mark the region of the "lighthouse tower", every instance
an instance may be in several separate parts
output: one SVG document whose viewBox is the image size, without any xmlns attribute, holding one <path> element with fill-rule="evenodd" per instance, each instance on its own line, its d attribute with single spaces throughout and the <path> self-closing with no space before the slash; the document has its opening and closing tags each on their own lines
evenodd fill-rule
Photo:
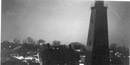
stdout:
<svg viewBox="0 0 130 65">
<path fill-rule="evenodd" d="M 104 6 L 104 2 L 102 1 L 95 1 L 95 5 L 92 7 L 91 8 L 91 14 L 90 23 L 88 36 L 87 47 L 91 52 L 91 61 L 89 61 L 90 63 L 90 65 L 109 65 L 109 46 L 108 35 L 108 31 L 107 16 L 107 7 Z M 86 58 L 87 60 L 87 57 Z"/>
</svg>

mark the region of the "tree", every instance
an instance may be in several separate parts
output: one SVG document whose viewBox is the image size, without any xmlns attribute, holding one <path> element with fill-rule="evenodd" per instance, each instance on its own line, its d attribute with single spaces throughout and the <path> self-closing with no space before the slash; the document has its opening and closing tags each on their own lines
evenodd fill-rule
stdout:
<svg viewBox="0 0 130 65">
<path fill-rule="evenodd" d="M 85 51 L 86 51 L 86 46 L 83 44 L 79 42 L 72 42 L 71 44 L 74 50 L 75 49 L 81 49 Z"/>
<path fill-rule="evenodd" d="M 129 64 L 128 60 L 129 62 L 129 57 L 128 59 L 129 53 L 129 49 L 124 46 L 117 46 L 116 44 L 112 43 L 110 46 L 110 54 L 111 64 L 121 64 L 128 65 Z"/>
<path fill-rule="evenodd" d="M 1 44 L 1 49 L 11 49 L 11 43 L 8 41 L 3 41 Z"/>
<path fill-rule="evenodd" d="M 124 46 L 122 46 L 122 54 L 125 56 L 129 56 L 129 48 L 127 48 Z"/>
<path fill-rule="evenodd" d="M 45 44 L 45 40 L 40 39 L 37 41 L 38 45 L 42 45 Z"/>
<path fill-rule="evenodd" d="M 86 51 L 86 46 L 83 44 L 81 44 L 81 48 L 85 53 Z"/>
<path fill-rule="evenodd" d="M 37 51 L 38 47 L 39 48 L 36 44 L 35 46 L 35 41 L 30 37 L 27 38 L 27 39 L 23 41 L 23 47 L 28 49 L 32 51 Z"/>
<path fill-rule="evenodd" d="M 23 40 L 23 44 L 27 44 L 27 40 Z"/>
<path fill-rule="evenodd" d="M 115 51 L 117 50 L 117 45 L 114 43 L 113 42 L 110 46 L 110 50 Z"/>
<path fill-rule="evenodd" d="M 30 44 L 34 44 L 36 42 L 30 37 L 27 38 L 27 43 Z"/>
<path fill-rule="evenodd" d="M 61 45 L 61 42 L 56 40 L 54 40 L 52 44 L 53 46 L 57 46 Z"/>
<path fill-rule="evenodd" d="M 11 45 L 14 45 L 11 47 L 15 48 L 22 45 L 20 42 L 20 39 L 16 38 L 15 38 Z"/>
<path fill-rule="evenodd" d="M 72 49 L 73 49 L 79 53 L 81 55 L 85 55 L 87 50 L 86 51 L 86 46 L 83 44 L 79 42 L 73 42 L 69 45 L 72 45 Z"/>
<path fill-rule="evenodd" d="M 20 42 L 20 40 L 16 38 L 14 39 L 14 43 L 19 44 Z"/>
</svg>

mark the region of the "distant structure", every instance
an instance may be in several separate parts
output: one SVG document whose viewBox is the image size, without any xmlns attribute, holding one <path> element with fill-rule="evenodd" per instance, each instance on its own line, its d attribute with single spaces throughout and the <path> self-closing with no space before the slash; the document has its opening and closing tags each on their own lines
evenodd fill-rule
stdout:
<svg viewBox="0 0 130 65">
<path fill-rule="evenodd" d="M 92 7 L 91 8 L 92 11 L 91 12 L 90 24 L 89 29 L 88 38 L 87 47 L 91 53 L 92 54 L 88 54 L 92 57 L 87 58 L 89 57 L 86 57 L 86 63 L 84 64 L 89 65 L 110 65 L 109 60 L 109 46 L 108 35 L 108 31 L 107 16 L 107 7 L 104 6 L 104 2 L 102 1 L 95 1 L 95 5 Z"/>
<path fill-rule="evenodd" d="M 41 51 L 40 55 L 41 59 L 41 64 L 39 65 L 79 65 L 79 62 L 80 58 L 79 54 L 74 51 L 71 47 L 71 46 L 70 44 L 69 48 L 65 47 L 65 45 L 53 46 L 47 45 L 47 48 L 45 50 Z"/>
</svg>

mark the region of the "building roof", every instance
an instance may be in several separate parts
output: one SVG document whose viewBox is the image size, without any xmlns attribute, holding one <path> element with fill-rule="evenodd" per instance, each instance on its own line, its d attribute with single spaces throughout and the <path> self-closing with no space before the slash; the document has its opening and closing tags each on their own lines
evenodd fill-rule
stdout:
<svg viewBox="0 0 130 65">
<path fill-rule="evenodd" d="M 54 47 L 56 48 L 52 48 L 44 50 L 41 52 L 41 56 L 42 60 L 49 61 L 75 61 L 80 59 L 79 54 L 74 51 L 75 50 L 70 49 L 57 47 L 58 48 Z"/>
</svg>

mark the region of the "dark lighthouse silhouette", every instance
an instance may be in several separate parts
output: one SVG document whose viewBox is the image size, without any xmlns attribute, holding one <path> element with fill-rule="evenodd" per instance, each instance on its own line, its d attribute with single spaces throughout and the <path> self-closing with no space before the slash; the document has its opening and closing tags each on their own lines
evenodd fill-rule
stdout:
<svg viewBox="0 0 130 65">
<path fill-rule="evenodd" d="M 107 7 L 104 6 L 104 2 L 102 1 L 95 1 L 95 5 L 92 7 L 91 8 L 91 14 L 90 23 L 88 36 L 87 47 L 90 51 L 91 52 L 90 56 L 91 54 L 91 58 L 88 59 L 88 57 L 86 57 L 86 61 L 87 59 L 90 61 L 86 62 L 86 65 L 110 65 L 109 60 L 109 46 L 108 35 L 108 31 L 107 16 Z"/>
</svg>

